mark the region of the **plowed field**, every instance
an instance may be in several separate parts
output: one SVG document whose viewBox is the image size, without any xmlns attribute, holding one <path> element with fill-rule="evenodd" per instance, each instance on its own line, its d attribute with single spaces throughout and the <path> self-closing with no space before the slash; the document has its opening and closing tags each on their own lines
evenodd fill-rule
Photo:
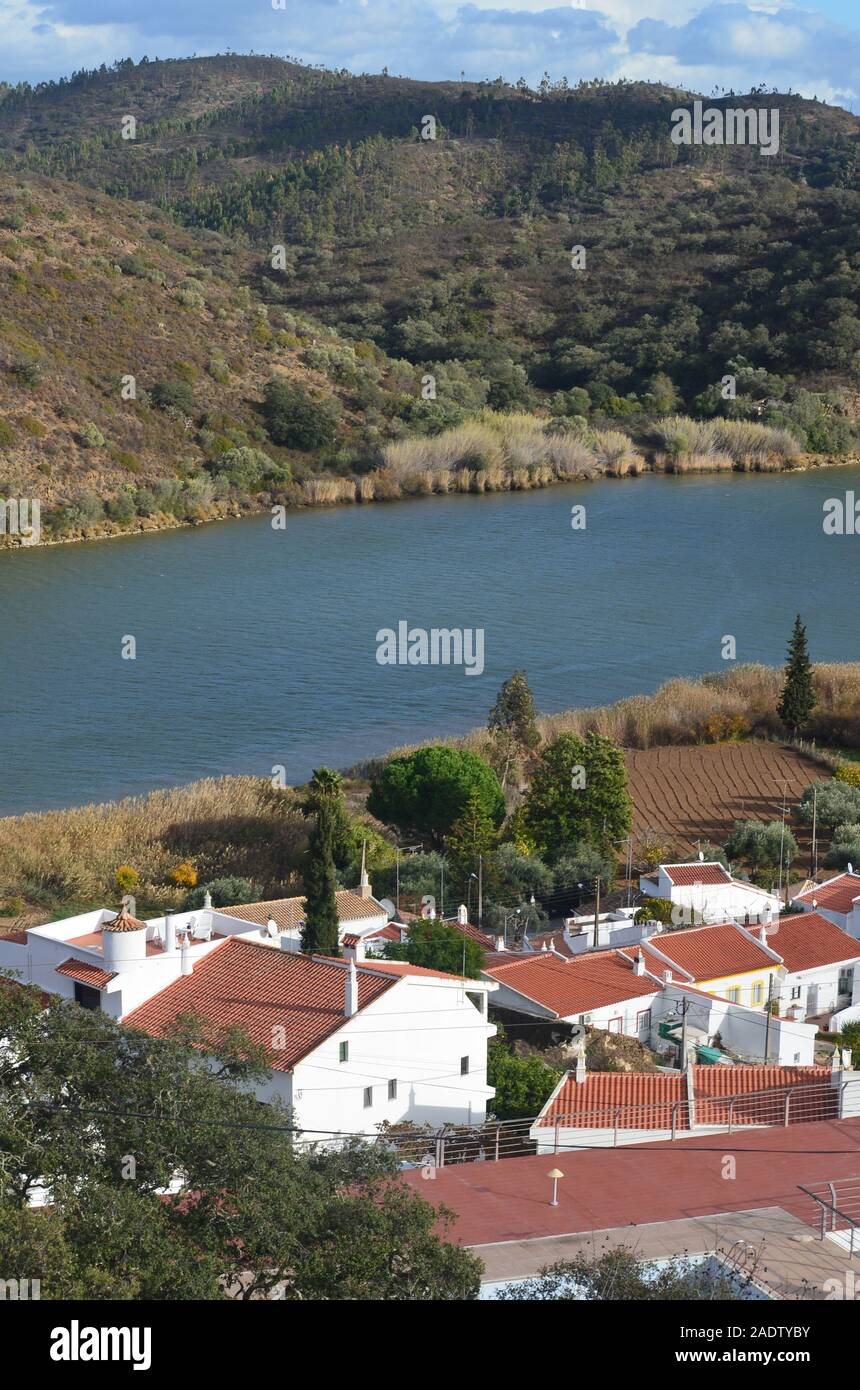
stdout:
<svg viewBox="0 0 860 1390">
<path fill-rule="evenodd" d="M 789 815 L 809 782 L 829 776 L 826 769 L 809 757 L 774 743 L 738 743 L 628 750 L 625 755 L 634 807 L 633 835 L 660 831 L 682 851 L 695 851 L 699 838 L 721 845 L 737 819 L 768 819 L 780 818 L 785 787 Z M 809 836 L 793 831 L 803 846 Z"/>
</svg>

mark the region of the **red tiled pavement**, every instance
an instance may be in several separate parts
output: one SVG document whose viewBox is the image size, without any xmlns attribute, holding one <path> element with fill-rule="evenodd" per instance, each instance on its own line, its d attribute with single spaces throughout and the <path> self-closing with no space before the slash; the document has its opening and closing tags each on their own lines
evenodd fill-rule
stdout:
<svg viewBox="0 0 860 1390">
<path fill-rule="evenodd" d="M 647 1144 L 453 1165 L 438 1171 L 432 1182 L 423 1178 L 420 1170 L 409 1171 L 405 1178 L 429 1201 L 445 1204 L 458 1215 L 448 1237 L 468 1245 L 615 1228 L 726 1212 L 778 1206 L 812 1225 L 816 1222 L 814 1205 L 797 1187 L 860 1174 L 860 1119 L 843 1120 Z M 566 1175 L 559 1183 L 559 1207 L 550 1207 L 551 1182 L 546 1174 L 556 1166 Z M 736 1178 L 723 1178 L 723 1158 L 731 1154 L 736 1159 Z"/>
</svg>

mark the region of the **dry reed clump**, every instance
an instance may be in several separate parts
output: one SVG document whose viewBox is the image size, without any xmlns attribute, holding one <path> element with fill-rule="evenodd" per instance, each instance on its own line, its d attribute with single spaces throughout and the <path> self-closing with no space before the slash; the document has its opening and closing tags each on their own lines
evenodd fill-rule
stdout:
<svg viewBox="0 0 860 1390">
<path fill-rule="evenodd" d="M 140 900 L 164 906 L 176 905 L 185 892 L 170 883 L 169 874 L 179 860 L 191 857 L 202 879 L 234 874 L 263 881 L 278 875 L 278 855 L 304 835 L 304 821 L 296 809 L 281 802 L 277 809 L 271 804 L 269 782 L 250 777 L 224 777 L 114 802 L 0 819 L 0 892 L 32 898 L 111 905 L 120 899 L 115 870 L 122 864 L 133 866 L 141 879 L 135 891 Z"/>
<path fill-rule="evenodd" d="M 347 478 L 326 477 L 306 480 L 303 484 L 303 489 L 307 503 L 311 505 L 328 505 L 346 502 L 354 502 L 356 498 L 356 485 L 353 479 Z"/>
<path fill-rule="evenodd" d="M 736 466 L 734 461 L 728 454 L 713 452 L 708 454 L 696 453 L 677 456 L 668 456 L 666 460 L 666 471 L 670 473 L 683 474 L 699 472 L 732 471 Z"/>
<path fill-rule="evenodd" d="M 800 452 L 800 445 L 790 431 L 750 421 L 721 419 L 698 421 L 685 416 L 673 415 L 655 422 L 650 428 L 650 438 L 658 450 L 665 456 L 667 469 L 672 472 L 701 471 L 729 467 L 773 471 L 794 463 Z"/>
</svg>

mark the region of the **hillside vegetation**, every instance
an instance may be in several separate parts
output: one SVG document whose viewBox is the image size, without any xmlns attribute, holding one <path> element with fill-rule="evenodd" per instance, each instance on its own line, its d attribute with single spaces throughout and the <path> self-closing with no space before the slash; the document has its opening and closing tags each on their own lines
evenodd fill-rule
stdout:
<svg viewBox="0 0 860 1390">
<path fill-rule="evenodd" d="M 781 467 L 805 456 L 846 457 L 858 451 L 860 200 L 855 167 L 858 118 L 815 101 L 759 91 L 742 102 L 780 109 L 780 151 L 773 158 L 744 147 L 677 147 L 669 139 L 671 111 L 693 95 L 646 83 L 449 84 L 321 71 L 278 58 L 230 56 L 113 66 L 56 83 L 0 89 L 0 492 L 42 498 L 48 539 L 166 524 L 272 505 L 367 500 L 438 490 L 541 485 L 559 478 L 666 468 Z M 121 137 L 128 116 L 137 121 L 134 140 Z M 273 401 L 271 379 L 290 388 Z M 432 114 L 436 139 L 421 138 Z"/>
</svg>

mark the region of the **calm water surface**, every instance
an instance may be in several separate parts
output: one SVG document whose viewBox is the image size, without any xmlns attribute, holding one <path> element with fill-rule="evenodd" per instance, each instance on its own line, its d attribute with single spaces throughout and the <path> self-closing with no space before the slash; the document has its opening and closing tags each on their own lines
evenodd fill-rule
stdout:
<svg viewBox="0 0 860 1390">
<path fill-rule="evenodd" d="M 0 814 L 100 800 L 223 773 L 267 774 L 283 763 L 289 781 L 301 781 L 319 763 L 341 766 L 403 742 L 482 725 L 500 682 L 517 666 L 526 666 L 541 710 L 551 711 L 651 690 L 669 676 L 721 669 L 721 637 L 735 635 L 738 659 L 780 663 L 795 612 L 808 621 L 814 659 L 860 660 L 857 618 L 860 537 L 823 535 L 822 502 L 860 487 L 860 469 L 788 476 L 662 477 L 568 485 L 534 493 L 449 498 L 291 514 L 282 532 L 266 516 L 102 543 L 23 550 L 0 556 L 0 708 L 7 768 L 0 782 Z M 376 663 L 376 632 L 403 619 L 417 627 L 485 628 L 485 671 L 480 677 L 452 667 L 383 667 Z M 571 506 L 587 506 L 587 530 L 570 529 Z M 120 659 L 124 636 L 136 637 L 137 660 Z"/>
</svg>

